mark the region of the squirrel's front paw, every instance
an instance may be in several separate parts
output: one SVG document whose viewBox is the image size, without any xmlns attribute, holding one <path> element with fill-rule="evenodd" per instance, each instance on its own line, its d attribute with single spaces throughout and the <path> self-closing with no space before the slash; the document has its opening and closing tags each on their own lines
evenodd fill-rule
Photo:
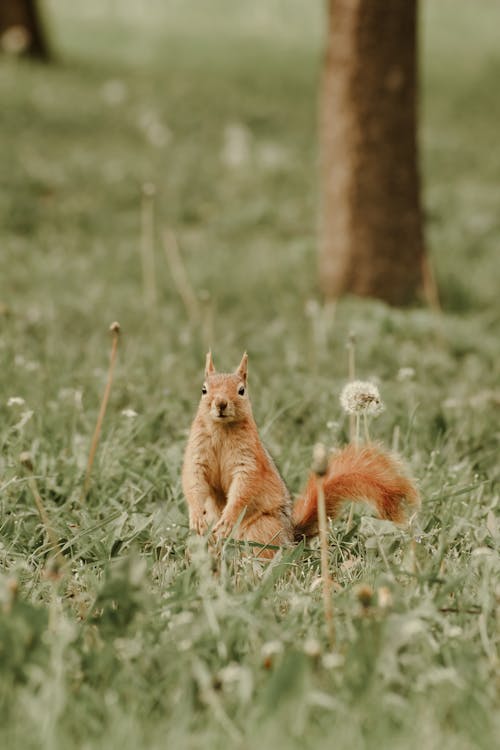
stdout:
<svg viewBox="0 0 500 750">
<path fill-rule="evenodd" d="M 226 518 L 222 516 L 213 529 L 213 534 L 218 538 L 227 538 L 230 536 L 234 526 L 234 522 L 230 518 Z"/>
<path fill-rule="evenodd" d="M 205 535 L 208 529 L 207 516 L 205 509 L 194 513 L 190 513 L 189 525 L 190 529 L 200 535 Z"/>
</svg>

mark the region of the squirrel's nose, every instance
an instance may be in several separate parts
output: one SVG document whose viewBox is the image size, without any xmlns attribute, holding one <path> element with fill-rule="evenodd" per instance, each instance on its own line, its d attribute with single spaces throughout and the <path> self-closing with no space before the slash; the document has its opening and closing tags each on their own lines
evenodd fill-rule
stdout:
<svg viewBox="0 0 500 750">
<path fill-rule="evenodd" d="M 215 404 L 221 413 L 222 412 L 227 408 L 227 400 L 226 400 L 222 398 L 216 398 Z"/>
</svg>

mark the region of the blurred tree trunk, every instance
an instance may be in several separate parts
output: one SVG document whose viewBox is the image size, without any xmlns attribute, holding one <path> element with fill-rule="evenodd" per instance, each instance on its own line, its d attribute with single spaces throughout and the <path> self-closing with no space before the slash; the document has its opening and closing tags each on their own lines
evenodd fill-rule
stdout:
<svg viewBox="0 0 500 750">
<path fill-rule="evenodd" d="M 0 31 L 1 45 L 3 49 L 19 54 L 27 55 L 45 61 L 50 58 L 50 53 L 40 16 L 37 0 L 0 0 Z"/>
<path fill-rule="evenodd" d="M 333 299 L 346 292 L 379 298 L 396 305 L 413 302 L 423 284 L 424 252 L 417 145 L 417 0 L 328 0 L 328 36 L 320 103 L 320 138 L 322 153 L 322 221 L 320 233 L 320 281 L 325 297 Z"/>
</svg>

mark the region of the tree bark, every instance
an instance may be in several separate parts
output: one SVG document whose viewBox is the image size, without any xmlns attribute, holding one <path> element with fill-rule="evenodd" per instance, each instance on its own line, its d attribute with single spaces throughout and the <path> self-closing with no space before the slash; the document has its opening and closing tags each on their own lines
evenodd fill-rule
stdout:
<svg viewBox="0 0 500 750">
<path fill-rule="evenodd" d="M 320 141 L 322 169 L 322 208 L 319 250 L 320 283 L 326 298 L 334 299 L 347 292 L 379 298 L 395 305 L 408 304 L 415 300 L 422 286 L 424 252 L 417 141 L 417 0 L 328 0 L 328 36 L 320 98 Z"/>
<path fill-rule="evenodd" d="M 0 0 L 0 38 L 6 39 L 5 35 L 15 29 L 19 29 L 26 34 L 25 45 L 21 44 L 17 51 L 21 54 L 45 61 L 49 60 L 51 56 L 39 11 L 37 0 Z M 7 47 L 8 43 L 1 45 Z"/>
</svg>

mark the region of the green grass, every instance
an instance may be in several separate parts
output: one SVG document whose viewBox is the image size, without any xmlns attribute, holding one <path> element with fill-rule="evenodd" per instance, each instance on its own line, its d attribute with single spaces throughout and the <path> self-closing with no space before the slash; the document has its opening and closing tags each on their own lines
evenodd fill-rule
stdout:
<svg viewBox="0 0 500 750">
<path fill-rule="evenodd" d="M 394 310 L 375 302 L 347 299 L 340 304 L 325 346 L 319 346 L 315 257 L 317 182 L 315 121 L 322 5 L 293 2 L 149 2 L 150 14 L 139 13 L 140 3 L 75 3 L 47 2 L 61 64 L 43 68 L 0 59 L 2 149 L 0 153 L 0 442 L 0 745 L 4 748 L 255 748 L 493 748 L 498 731 L 497 670 L 498 490 L 498 285 L 495 268 L 499 232 L 498 139 L 499 6 L 491 0 L 425 2 L 422 17 L 422 139 L 428 238 L 446 309 L 438 321 L 428 309 Z M 231 548 L 216 565 L 201 540 L 189 537 L 179 477 L 184 444 L 201 385 L 206 335 L 189 321 L 165 262 L 160 233 L 166 224 L 175 231 L 193 285 L 213 312 L 213 356 L 220 369 L 235 367 L 245 348 L 250 353 L 250 383 L 257 422 L 290 487 L 297 492 L 305 480 L 316 440 L 335 446 L 347 440 L 337 396 L 347 377 L 345 344 L 349 330 L 356 330 L 358 375 L 378 377 L 387 410 L 371 427 L 375 436 L 390 445 L 397 426 L 402 451 L 419 481 L 423 497 L 419 539 L 359 512 L 349 533 L 343 517 L 331 529 L 331 566 L 338 584 L 334 602 L 338 644 L 332 657 L 324 631 L 317 546 L 285 552 L 265 568 Z M 108 366 L 110 322 L 117 318 L 123 327 L 117 370 L 87 503 L 80 503 L 83 474 Z M 155 183 L 157 308 L 144 303 L 139 249 L 141 184 Z M 56 580 L 47 568 L 48 547 L 18 455 L 32 453 L 38 487 L 68 560 L 68 573 Z M 356 595 L 359 584 L 391 590 L 392 606 L 362 609 Z M 243 142 L 242 163 L 230 167 L 221 157 L 229 125 Z M 398 379 L 400 368 L 414 368 L 412 380 Z"/>
</svg>

